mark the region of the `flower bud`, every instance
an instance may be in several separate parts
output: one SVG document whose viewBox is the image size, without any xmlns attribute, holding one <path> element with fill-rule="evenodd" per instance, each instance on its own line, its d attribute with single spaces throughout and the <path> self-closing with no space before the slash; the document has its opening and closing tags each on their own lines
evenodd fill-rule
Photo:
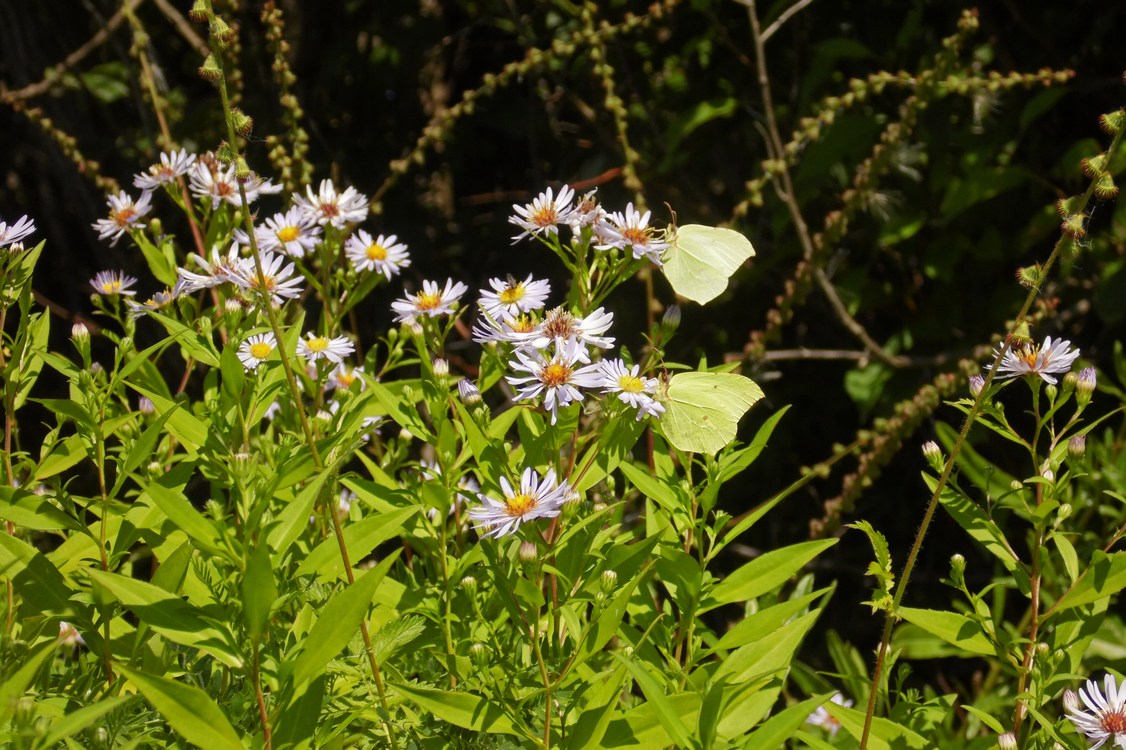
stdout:
<svg viewBox="0 0 1126 750">
<path fill-rule="evenodd" d="M 1067 449 L 1069 456 L 1074 459 L 1082 458 L 1085 454 L 1086 446 L 1086 440 L 1085 435 L 1074 435 L 1068 440 Z"/>
<path fill-rule="evenodd" d="M 669 305 L 665 310 L 662 316 L 662 326 L 670 333 L 674 332 L 679 326 L 681 322 L 682 314 L 680 307 L 676 305 Z"/>
<path fill-rule="evenodd" d="M 472 406 L 481 402 L 482 398 L 481 394 L 477 386 L 471 381 L 467 379 L 461 379 L 457 386 L 460 400 L 467 406 Z"/>
<path fill-rule="evenodd" d="M 472 576 L 464 576 L 459 583 L 460 588 L 472 595 L 477 589 L 478 583 L 476 578 Z"/>
<path fill-rule="evenodd" d="M 618 578 L 616 571 L 609 569 L 603 571 L 600 577 L 600 586 L 603 592 L 608 595 L 612 593 L 616 586 Z"/>
<path fill-rule="evenodd" d="M 518 553 L 520 561 L 526 563 L 535 563 L 539 558 L 538 550 L 535 543 L 531 541 L 523 541 L 520 545 Z"/>
<path fill-rule="evenodd" d="M 120 339 L 118 343 L 118 348 L 121 353 L 128 353 L 134 349 L 134 343 L 132 337 L 126 336 Z"/>
<path fill-rule="evenodd" d="M 1017 740 L 1015 736 L 1012 732 L 1006 732 L 998 736 L 998 746 L 999 750 L 1017 750 Z"/>
<path fill-rule="evenodd" d="M 966 566 L 966 561 L 963 555 L 955 553 L 950 559 L 950 575 L 951 579 L 955 585 L 960 586 L 964 584 L 964 574 Z"/>
<path fill-rule="evenodd" d="M 971 397 L 976 399 L 981 393 L 985 385 L 985 378 L 979 374 L 969 378 L 969 390 Z"/>
<path fill-rule="evenodd" d="M 1070 713 L 1076 713 L 1080 711 L 1080 705 L 1078 696 L 1071 688 L 1064 691 L 1063 702 L 1065 710 Z"/>
<path fill-rule="evenodd" d="M 473 642 L 469 648 L 469 655 L 473 662 L 480 667 L 482 667 L 486 664 L 488 656 L 487 648 L 481 642 Z"/>
<path fill-rule="evenodd" d="M 1050 467 L 1046 467 L 1041 470 L 1040 475 L 1045 480 L 1050 483 L 1055 483 L 1055 473 Z"/>
<path fill-rule="evenodd" d="M 1097 374 L 1095 369 L 1091 367 L 1087 367 L 1080 372 L 1076 386 L 1076 396 L 1077 402 L 1080 408 L 1085 407 L 1089 402 L 1097 384 Z"/>
<path fill-rule="evenodd" d="M 924 457 L 933 470 L 938 471 L 942 470 L 944 460 L 941 449 L 935 441 L 926 441 L 922 447 L 922 452 Z"/>
<path fill-rule="evenodd" d="M 1055 403 L 1059 390 L 1057 386 L 1053 384 L 1048 384 L 1045 389 L 1045 393 L 1047 397 L 1050 404 L 1055 404 Z"/>
<path fill-rule="evenodd" d="M 441 358 L 435 358 L 432 364 L 434 377 L 441 383 L 445 383 L 449 376 L 449 365 L 448 360 Z"/>
<path fill-rule="evenodd" d="M 212 54 L 208 54 L 204 62 L 197 70 L 198 75 L 203 79 L 209 82 L 213 82 L 218 81 L 222 74 L 221 70 Z"/>
<path fill-rule="evenodd" d="M 1063 522 L 1073 514 L 1073 506 L 1069 503 L 1062 503 L 1057 510 L 1056 514 L 1057 516 L 1057 522 Z"/>
<path fill-rule="evenodd" d="M 89 341 L 90 336 L 89 329 L 83 322 L 76 322 L 72 327 L 72 339 L 76 343 Z"/>
<path fill-rule="evenodd" d="M 152 416 L 157 412 L 154 403 L 148 398 L 143 396 L 138 399 L 138 409 L 140 413 L 146 416 Z"/>
</svg>

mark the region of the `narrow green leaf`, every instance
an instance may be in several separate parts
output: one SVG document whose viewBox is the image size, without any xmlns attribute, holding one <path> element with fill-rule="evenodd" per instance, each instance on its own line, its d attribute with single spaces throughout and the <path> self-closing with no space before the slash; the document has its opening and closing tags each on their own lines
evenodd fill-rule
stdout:
<svg viewBox="0 0 1126 750">
<path fill-rule="evenodd" d="M 370 516 L 356 523 L 347 525 L 343 532 L 346 545 L 353 563 L 357 562 L 369 553 L 378 545 L 394 537 L 402 532 L 404 523 L 418 511 L 418 506 L 400 509 L 389 513 Z M 306 558 L 298 568 L 298 575 L 314 574 L 325 580 L 331 580 L 344 574 L 344 564 L 340 555 L 338 542 L 335 537 L 330 537 L 317 546 Z"/>
<path fill-rule="evenodd" d="M 47 531 L 66 529 L 77 531 L 84 531 L 86 526 L 52 504 L 49 498 L 40 496 L 19 488 L 0 486 L 0 518 L 11 522 L 20 527 L 36 530 Z"/>
<path fill-rule="evenodd" d="M 53 446 L 50 453 L 43 457 L 35 470 L 34 475 L 36 481 L 41 481 L 61 473 L 73 467 L 88 457 L 87 445 L 80 435 L 74 434 L 65 438 Z"/>
<path fill-rule="evenodd" d="M 574 664 L 581 664 L 593 654 L 601 652 L 605 645 L 617 634 L 631 597 L 634 591 L 647 572 L 647 566 L 618 590 L 611 599 L 595 610 L 594 618 L 581 640 L 574 660 Z"/>
<path fill-rule="evenodd" d="M 54 612 L 64 613 L 72 611 L 70 601 L 72 591 L 66 579 L 46 557 L 24 541 L 6 533 L 0 533 L 0 570 L 11 582 L 25 602 L 40 613 Z"/>
<path fill-rule="evenodd" d="M 648 671 L 648 664 L 635 662 L 627 659 L 613 651 L 612 655 L 627 667 L 648 701 L 652 705 L 657 718 L 677 746 L 681 748 L 693 748 L 699 746 L 692 739 L 685 721 L 687 717 L 681 715 L 670 701 L 664 689 Z"/>
<path fill-rule="evenodd" d="M 190 357 L 213 368 L 220 368 L 220 356 L 212 341 L 198 332 L 189 328 L 175 319 L 157 312 L 153 312 L 149 315 L 161 324 Z"/>
<path fill-rule="evenodd" d="M 1051 612 L 1055 612 L 1091 603 L 1119 592 L 1126 586 L 1126 552 L 1116 552 L 1108 555 L 1100 550 L 1096 550 L 1089 565 L 1072 588 L 1056 604 Z"/>
<path fill-rule="evenodd" d="M 130 474 L 142 464 L 152 460 L 154 449 L 164 432 L 164 428 L 170 417 L 174 415 L 179 409 L 179 404 L 173 404 L 172 408 L 164 412 L 146 428 L 138 438 L 118 472 L 116 481 L 110 495 L 115 497 Z"/>
<path fill-rule="evenodd" d="M 838 539 L 826 539 L 796 544 L 766 553 L 743 565 L 714 587 L 709 598 L 701 608 L 701 613 L 725 603 L 744 602 L 770 592 L 784 583 L 810 561 L 836 543 Z"/>
<path fill-rule="evenodd" d="M 1059 553 L 1070 581 L 1075 582 L 1079 576 L 1079 565 L 1077 552 L 1069 539 L 1063 534 L 1059 532 L 1054 532 L 1051 536 L 1052 541 L 1055 545 Z"/>
<path fill-rule="evenodd" d="M 241 582 L 244 621 L 251 640 L 257 642 L 264 631 L 273 603 L 277 597 L 277 589 L 268 545 L 262 544 L 252 551 L 246 565 L 245 574 Z"/>
<path fill-rule="evenodd" d="M 115 696 L 83 707 L 67 713 L 60 719 L 50 724 L 47 732 L 40 741 L 42 747 L 51 747 L 78 732 L 82 731 L 99 718 L 132 699 L 132 696 Z"/>
<path fill-rule="evenodd" d="M 672 487 L 653 476 L 649 471 L 629 462 L 622 462 L 619 467 L 621 471 L 643 495 L 653 500 L 670 512 L 677 510 L 681 504 L 677 493 Z"/>
<path fill-rule="evenodd" d="M 177 481 L 176 477 L 166 476 L 146 485 L 139 501 L 143 503 L 147 498 L 166 515 L 172 523 L 205 549 L 213 553 L 229 559 L 229 552 L 221 543 L 221 537 L 213 523 L 196 510 L 178 489 L 168 486 Z"/>
<path fill-rule="evenodd" d="M 947 487 L 940 496 L 939 501 L 948 514 L 976 541 L 1002 563 L 1006 570 L 1013 575 L 1023 571 L 1021 564 L 997 524 L 987 517 L 985 513 L 967 497 Z M 932 493 L 937 485 L 937 479 L 925 473 L 923 479 Z"/>
<path fill-rule="evenodd" d="M 300 491 L 295 499 L 287 503 L 285 508 L 278 515 L 278 523 L 271 528 L 268 536 L 269 544 L 280 558 L 287 551 L 289 547 L 309 525 L 309 519 L 313 512 L 317 498 L 326 480 L 329 476 L 329 472 L 321 472 L 316 476 Z"/>
<path fill-rule="evenodd" d="M 130 680 L 178 733 L 191 743 L 206 750 L 243 750 L 243 744 L 238 734 L 220 709 L 205 692 L 196 687 L 165 678 L 147 674 L 119 665 L 118 669 Z"/>
<path fill-rule="evenodd" d="M 968 655 L 994 655 L 996 651 L 977 623 L 968 617 L 957 613 L 944 611 L 902 607 L 896 612 L 902 619 L 917 626 L 963 651 Z"/>
<path fill-rule="evenodd" d="M 180 441 L 193 449 L 197 449 L 207 442 L 209 427 L 202 421 L 184 409 L 177 409 L 173 416 L 169 418 L 167 425 L 170 433 Z M 162 414 L 175 408 L 176 402 L 140 385 L 130 382 L 130 387 L 150 399 L 153 403 L 157 413 Z"/>
<path fill-rule="evenodd" d="M 569 745 L 577 748 L 592 747 L 601 747 L 602 739 L 613 716 L 620 703 L 621 692 L 627 676 L 628 671 L 625 664 L 620 664 L 607 678 L 606 673 L 589 682 L 590 690 L 584 694 L 585 704 L 588 708 L 581 713 L 576 721 L 568 730 Z"/>
<path fill-rule="evenodd" d="M 872 750 L 908 750 L 933 750 L 934 744 L 910 729 L 883 717 L 874 717 L 872 720 L 868 746 Z M 825 704 L 826 710 L 836 719 L 849 734 L 858 739 L 862 736 L 865 713 L 830 702 Z"/>
<path fill-rule="evenodd" d="M 797 729 L 802 726 L 816 708 L 829 700 L 832 694 L 826 694 L 821 696 L 816 696 L 805 701 L 789 707 L 771 717 L 746 737 L 744 747 L 756 750 L 773 750 L 782 746 L 784 742 L 792 737 Z"/>
<path fill-rule="evenodd" d="M 520 730 L 501 706 L 490 702 L 484 697 L 470 693 L 439 690 L 412 685 L 392 683 L 393 688 L 421 707 L 433 713 L 438 719 L 468 730 L 493 734 L 505 734 L 533 739 L 525 732 Z"/>
<path fill-rule="evenodd" d="M 19 352 L 18 358 L 10 362 L 10 367 L 18 368 L 18 377 L 15 372 L 9 374 L 16 386 L 12 406 L 13 411 L 20 409 L 24 404 L 44 365 L 44 360 L 40 354 L 48 349 L 50 315 L 45 313 L 37 313 L 31 316 L 26 331 L 26 338 L 16 348 Z"/>
<path fill-rule="evenodd" d="M 11 675 L 0 681 L 0 724 L 6 723 L 12 716 L 17 704 L 18 699 L 26 692 L 37 674 L 44 664 L 54 656 L 57 648 L 57 641 L 50 640 L 37 648 L 23 665 Z"/>
<path fill-rule="evenodd" d="M 321 672 L 327 663 L 344 649 L 357 632 L 371 605 L 375 591 L 398 555 L 397 551 L 368 571 L 353 584 L 334 596 L 323 609 L 315 624 L 304 641 L 304 645 L 293 667 L 292 686 L 298 688 Z"/>
</svg>

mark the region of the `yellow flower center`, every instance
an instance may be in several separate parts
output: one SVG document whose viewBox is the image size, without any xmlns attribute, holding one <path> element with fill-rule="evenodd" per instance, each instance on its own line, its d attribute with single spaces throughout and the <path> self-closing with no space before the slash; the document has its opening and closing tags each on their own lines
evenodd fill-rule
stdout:
<svg viewBox="0 0 1126 750">
<path fill-rule="evenodd" d="M 567 383 L 572 373 L 571 367 L 558 362 L 552 362 L 544 368 L 540 378 L 542 383 L 549 387 L 556 387 Z"/>
<path fill-rule="evenodd" d="M 122 287 L 121 281 L 115 279 L 110 281 L 103 282 L 101 286 L 101 290 L 103 294 L 114 294 L 120 291 Z"/>
<path fill-rule="evenodd" d="M 557 213 L 553 204 L 535 211 L 530 217 L 530 222 L 542 228 L 550 226 L 554 226 L 557 222 Z"/>
<path fill-rule="evenodd" d="M 277 287 L 277 279 L 273 276 L 266 276 L 256 275 L 250 279 L 250 287 L 270 293 Z"/>
<path fill-rule="evenodd" d="M 337 374 L 337 381 L 342 388 L 349 388 L 356 379 L 356 375 L 353 373 L 342 373 Z"/>
<path fill-rule="evenodd" d="M 648 243 L 649 237 L 649 233 L 648 229 L 644 229 L 632 227 L 628 227 L 622 230 L 623 237 L 631 244 L 643 245 Z"/>
<path fill-rule="evenodd" d="M 118 227 L 127 227 L 132 221 L 136 212 L 133 207 L 125 207 L 118 211 L 111 212 L 111 219 Z"/>
<path fill-rule="evenodd" d="M 416 297 L 416 306 L 418 310 L 425 311 L 437 309 L 441 303 L 441 298 L 439 294 L 423 293 L 419 293 Z"/>
<path fill-rule="evenodd" d="M 519 333 L 529 333 L 534 330 L 535 326 L 534 322 L 530 316 L 522 315 L 510 321 L 508 324 L 513 331 Z"/>
<path fill-rule="evenodd" d="M 535 500 L 532 496 L 522 493 L 506 499 L 505 503 L 506 507 L 506 513 L 512 517 L 519 517 L 524 515 L 531 511 L 536 505 Z"/>
<path fill-rule="evenodd" d="M 321 352 L 327 349 L 329 345 L 328 340 L 323 337 L 318 336 L 307 340 L 306 343 L 306 347 L 311 351 L 315 353 Z"/>
<path fill-rule="evenodd" d="M 287 226 L 279 230 L 278 230 L 276 234 L 279 241 L 283 243 L 288 243 L 297 240 L 300 235 L 300 231 L 298 227 L 294 226 Z"/>
<path fill-rule="evenodd" d="M 264 341 L 260 341 L 252 344 L 249 348 L 249 352 L 255 359 L 262 360 L 268 357 L 272 350 L 272 345 Z"/>
<path fill-rule="evenodd" d="M 385 261 L 388 256 L 387 250 L 382 246 L 376 243 L 373 243 L 367 247 L 365 253 L 367 258 L 372 261 Z"/>
<path fill-rule="evenodd" d="M 627 374 L 622 376 L 618 380 L 618 386 L 623 392 L 634 393 L 641 393 L 644 389 L 644 385 L 641 378 Z"/>
<path fill-rule="evenodd" d="M 508 286 L 498 295 L 501 302 L 505 304 L 512 304 L 517 302 L 525 296 L 525 290 L 522 282 L 514 285 Z"/>
</svg>

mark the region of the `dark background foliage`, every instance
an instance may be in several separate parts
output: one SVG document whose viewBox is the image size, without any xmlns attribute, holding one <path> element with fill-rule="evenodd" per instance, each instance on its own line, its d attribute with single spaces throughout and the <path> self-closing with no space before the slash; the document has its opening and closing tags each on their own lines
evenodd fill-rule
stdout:
<svg viewBox="0 0 1126 750">
<path fill-rule="evenodd" d="M 817 259 L 850 313 L 884 349 L 913 358 L 906 367 L 883 365 L 850 333 L 818 290 L 800 298 L 763 357 L 744 353 L 751 334 L 762 329 L 802 254 L 790 215 L 768 183 L 761 202 L 733 220 L 759 251 L 723 296 L 706 308 L 684 303 L 682 332 L 669 354 L 682 362 L 740 360 L 769 396 L 745 424 L 746 436 L 768 411 L 793 404 L 762 461 L 724 501 L 735 515 L 770 496 L 865 430 L 888 436 L 888 453 L 854 481 L 871 479 L 841 520 L 869 519 L 889 537 L 896 561 L 901 561 L 926 502 L 917 445 L 933 436 L 932 419 L 959 421 L 951 408 L 923 409 L 905 430 L 881 422 L 965 356 L 982 361 L 1024 298 L 1014 270 L 1046 258 L 1059 233 L 1053 202 L 1085 188 L 1078 162 L 1105 144 L 1097 116 L 1121 106 L 1125 4 L 1087 1 L 1027 4 L 1009 1 L 984 4 L 957 57 L 954 76 L 1074 71 L 1068 83 L 933 96 L 842 237 L 829 243 Z M 447 112 L 507 65 L 583 33 L 582 6 L 569 2 L 478 0 L 399 2 L 280 2 L 316 180 L 329 177 L 374 196 L 429 125 L 441 127 L 438 143 L 381 194 L 381 214 L 367 221 L 369 230 L 395 233 L 412 247 L 414 280 L 451 275 L 475 286 L 504 273 L 560 276 L 553 257 L 509 244 L 511 203 L 527 201 L 547 185 L 597 185 L 602 202 L 613 208 L 643 197 L 663 225 L 671 205 L 681 223 L 728 223 L 769 155 L 747 6 L 733 0 L 688 0 L 597 47 L 580 42 L 475 98 L 472 110 L 445 127 Z M 123 186 L 158 155 L 157 124 L 140 80 L 127 22 L 43 93 L 27 100 L 11 96 L 89 40 L 117 11 L 117 2 L 10 0 L 0 4 L 0 75 L 7 104 L 0 108 L 0 218 L 9 222 L 28 212 L 48 245 L 35 286 L 62 317 L 91 314 L 86 280 L 104 268 L 141 272 L 141 259 L 126 241 L 110 248 L 89 226 L 104 213 L 104 194 L 25 111 L 35 107 Z M 967 5 L 948 2 L 819 2 L 797 12 L 766 44 L 769 78 L 783 139 L 857 79 L 882 71 L 927 71 Z M 1081 348 L 1086 362 L 1107 365 L 1113 343 L 1123 338 L 1124 230 L 1112 201 L 1095 209 L 1090 242 L 1046 286 L 1035 336 L 1064 336 Z M 811 230 L 819 232 L 887 124 L 898 118 L 907 91 L 890 85 L 845 110 L 801 151 L 793 171 L 796 196 Z M 213 89 L 194 74 L 202 58 L 153 1 L 135 10 L 149 37 L 145 50 L 159 71 L 174 139 L 194 151 L 214 148 L 220 140 L 219 106 Z M 246 151 L 252 167 L 271 175 L 265 138 L 286 132 L 257 3 L 239 3 L 232 13 L 239 21 L 242 108 L 257 121 Z M 850 536 L 820 563 L 841 582 L 831 625 L 862 646 L 875 643 L 878 622 L 861 614 L 868 543 Z M 857 461 L 850 458 L 790 499 L 744 551 L 752 552 L 805 537 L 827 500 L 843 493 Z M 921 564 L 912 602 L 947 596 L 939 582 L 952 551 L 968 552 L 959 529 L 939 518 Z M 624 107 L 641 195 L 628 188 L 625 149 L 595 65 L 600 52 Z M 640 330 L 647 313 L 640 283 L 610 300 L 621 331 Z M 591 8 L 596 21 L 615 25 L 649 6 L 615 0 Z M 391 324 L 389 289 L 362 311 L 372 339 Z M 788 357 L 801 348 L 846 352 L 833 360 Z M 760 6 L 766 26 L 791 4 L 787 2 Z M 655 287 L 662 304 L 675 298 L 660 276 Z M 951 380 L 952 394 L 964 391 L 964 373 Z"/>
</svg>

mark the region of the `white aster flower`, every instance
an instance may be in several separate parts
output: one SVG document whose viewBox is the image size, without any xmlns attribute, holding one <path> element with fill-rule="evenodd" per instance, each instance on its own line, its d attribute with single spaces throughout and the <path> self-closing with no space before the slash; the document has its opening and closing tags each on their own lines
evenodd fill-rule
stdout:
<svg viewBox="0 0 1126 750">
<path fill-rule="evenodd" d="M 146 225 L 139 220 L 151 211 L 151 192 L 145 190 L 136 201 L 123 190 L 116 195 L 107 196 L 107 204 L 110 209 L 108 218 L 100 219 L 92 225 L 99 232 L 99 239 L 113 239 L 111 245 L 115 245 L 122 235 L 133 229 L 142 228 Z"/>
<path fill-rule="evenodd" d="M 585 227 L 590 227 L 596 237 L 601 235 L 601 227 L 607 218 L 607 213 L 598 202 L 595 197 L 595 189 L 587 193 L 575 204 L 569 217 L 568 222 L 574 235 L 580 235 Z"/>
<path fill-rule="evenodd" d="M 590 360 L 585 350 L 585 345 L 606 349 L 613 347 L 614 338 L 602 335 L 609 329 L 613 321 L 613 314 L 599 307 L 584 318 L 576 316 L 561 306 L 550 311 L 533 331 L 522 336 L 521 342 L 537 349 L 544 349 L 556 340 L 577 341 L 584 345 L 581 361 L 588 364 Z"/>
<path fill-rule="evenodd" d="M 236 173 L 236 166 L 232 164 L 225 168 L 221 166 L 212 154 L 207 154 L 195 161 L 189 171 L 189 189 L 197 198 L 211 199 L 211 209 L 215 210 L 222 201 L 235 206 L 242 205 Z M 279 193 L 283 187 L 252 174 L 243 184 L 247 204 L 253 203 L 260 195 Z"/>
<path fill-rule="evenodd" d="M 131 288 L 137 281 L 136 277 L 128 276 L 122 271 L 101 271 L 89 282 L 98 294 L 105 296 L 115 296 L 119 295 L 132 296 L 136 293 Z"/>
<path fill-rule="evenodd" d="M 635 259 L 646 258 L 658 266 L 662 266 L 661 255 L 670 243 L 657 241 L 657 231 L 648 225 L 651 212 L 646 210 L 643 214 L 636 210 L 631 202 L 627 206 L 626 211 L 610 213 L 599 233 L 602 242 L 595 249 L 606 250 L 614 248 L 623 249 L 630 248 Z"/>
<path fill-rule="evenodd" d="M 1106 674 L 1104 680 L 1104 690 L 1100 691 L 1097 681 L 1087 680 L 1085 688 L 1079 689 L 1079 697 L 1088 710 L 1080 710 L 1074 694 L 1070 690 L 1065 693 L 1065 705 L 1067 718 L 1073 723 L 1077 731 L 1086 736 L 1089 742 L 1094 742 L 1090 749 L 1099 748 L 1109 740 L 1118 748 L 1126 748 L 1126 680 L 1119 686 L 1112 675 Z"/>
<path fill-rule="evenodd" d="M 73 649 L 79 645 L 85 645 L 85 641 L 75 626 L 65 621 L 59 621 L 59 634 L 58 638 L 59 644 Z"/>
<path fill-rule="evenodd" d="M 498 320 L 487 315 L 481 315 L 475 324 L 472 333 L 473 340 L 478 343 L 499 342 L 527 345 L 528 339 L 537 329 L 539 321 L 531 315 L 522 315 L 515 317 Z"/>
<path fill-rule="evenodd" d="M 345 245 L 345 253 L 356 271 L 373 270 L 383 274 L 389 282 L 393 275 L 398 275 L 402 269 L 410 265 L 407 244 L 397 242 L 397 235 L 385 236 L 381 234 L 373 241 L 370 234 L 361 229 L 348 239 Z"/>
<path fill-rule="evenodd" d="M 828 731 L 834 737 L 842 724 L 834 717 L 822 706 L 818 706 L 812 714 L 806 719 L 806 723 L 817 726 Z M 853 701 L 849 699 L 845 699 L 842 694 L 838 692 L 831 697 L 831 702 L 844 707 L 852 707 Z"/>
<path fill-rule="evenodd" d="M 1070 350 L 1070 341 L 1057 339 L 1054 343 L 1049 335 L 1042 346 L 1028 344 L 1011 348 L 1006 352 L 997 372 L 999 377 L 1005 378 L 1033 374 L 1038 375 L 1048 384 L 1054 384 L 1058 381 L 1052 374 L 1068 372 L 1080 354 L 1079 350 Z"/>
<path fill-rule="evenodd" d="M 601 378 L 600 385 L 604 393 L 616 393 L 620 400 L 638 410 L 637 419 L 650 415 L 659 418 L 666 408 L 653 398 L 659 384 L 657 378 L 647 378 L 639 375 L 639 365 L 635 364 L 628 369 L 622 359 L 618 359 L 606 360 L 599 363 Z"/>
<path fill-rule="evenodd" d="M 36 230 L 34 223 L 26 214 L 10 226 L 4 222 L 0 222 L 0 247 L 12 245 L 21 241 Z"/>
<path fill-rule="evenodd" d="M 170 184 L 178 177 L 187 173 L 196 160 L 196 155 L 189 153 L 185 148 L 179 151 L 161 152 L 159 163 L 151 165 L 146 172 L 136 174 L 133 183 L 135 187 L 147 191 L 153 190 L 160 186 Z"/>
<path fill-rule="evenodd" d="M 367 196 L 350 187 L 338 194 L 331 180 L 322 180 L 317 194 L 313 193 L 312 185 L 306 187 L 306 197 L 296 193 L 292 196 L 294 204 L 309 220 L 323 226 L 329 224 L 338 229 L 342 229 L 346 224 L 363 222 L 368 214 L 368 205 Z"/>
<path fill-rule="evenodd" d="M 525 231 L 513 238 L 514 243 L 530 235 L 549 234 L 558 234 L 558 225 L 569 223 L 572 211 L 571 202 L 574 196 L 574 190 L 564 184 L 557 195 L 553 197 L 553 192 L 550 187 L 534 199 L 532 203 L 521 206 L 513 203 L 514 215 L 509 217 L 509 223 L 515 224 Z"/>
<path fill-rule="evenodd" d="M 366 387 L 366 383 L 360 375 L 365 372 L 362 366 L 350 366 L 341 361 L 328 375 L 326 386 L 330 389 L 337 389 L 348 390 L 354 383 L 359 382 L 361 391 Z"/>
<path fill-rule="evenodd" d="M 575 368 L 579 361 L 590 361 L 584 346 L 576 339 L 556 339 L 554 356 L 549 359 L 539 350 L 515 350 L 516 360 L 509 363 L 514 370 L 528 375 L 505 376 L 508 382 L 519 389 L 514 401 L 529 400 L 543 395 L 543 405 L 551 414 L 551 423 L 556 424 L 558 408 L 567 406 L 573 402 L 583 400 L 584 396 L 579 388 L 597 388 L 602 378 L 597 364 Z"/>
<path fill-rule="evenodd" d="M 295 206 L 284 213 L 279 213 L 265 220 L 265 226 L 255 228 L 255 239 L 260 250 L 279 252 L 290 257 L 301 258 L 307 253 L 312 252 L 321 235 L 321 228 L 310 220 Z"/>
<path fill-rule="evenodd" d="M 339 365 L 344 357 L 354 353 L 354 345 L 345 337 L 328 338 L 308 331 L 306 338 L 298 341 L 298 353 L 311 362 L 322 358 Z"/>
<path fill-rule="evenodd" d="M 392 308 L 396 313 L 395 322 L 412 321 L 420 316 L 435 316 L 452 313 L 454 304 L 467 290 L 467 286 L 460 281 L 455 283 L 452 279 L 447 279 L 444 289 L 440 290 L 437 282 L 427 280 L 423 282 L 423 291 L 413 295 L 409 294 L 404 298 L 392 303 Z"/>
<path fill-rule="evenodd" d="M 272 302 L 279 304 L 286 298 L 295 298 L 301 295 L 301 277 L 294 275 L 294 263 L 290 262 L 282 267 L 286 257 L 263 251 L 260 255 L 262 274 L 257 273 L 253 258 L 241 258 L 237 275 L 233 272 L 229 278 L 244 289 L 268 295 Z"/>
<path fill-rule="evenodd" d="M 156 293 L 145 302 L 141 303 L 134 302 L 133 300 L 127 300 L 126 303 L 129 307 L 128 316 L 134 319 L 139 317 L 145 313 L 156 311 L 168 306 L 174 298 L 173 294 L 170 290 L 166 289 Z"/>
<path fill-rule="evenodd" d="M 543 308 L 547 297 L 550 292 L 550 283 L 545 280 L 534 280 L 530 273 L 524 281 L 518 281 L 510 275 L 506 279 L 494 278 L 489 281 L 492 290 L 482 290 L 478 304 L 491 317 L 498 320 L 517 317 L 524 313 Z"/>
<path fill-rule="evenodd" d="M 272 332 L 268 332 L 250 336 L 243 341 L 237 353 L 239 359 L 247 370 L 255 370 L 257 366 L 267 359 L 277 346 L 276 339 Z"/>
<path fill-rule="evenodd" d="M 230 246 L 226 255 L 220 253 L 218 246 L 212 246 L 210 260 L 193 253 L 188 257 L 205 272 L 201 274 L 182 268 L 177 269 L 178 278 L 172 295 L 191 294 L 202 289 L 214 287 L 226 282 L 233 282 L 244 287 L 250 282 L 245 275 L 244 259 L 240 256 L 240 245 L 236 242 Z"/>
<path fill-rule="evenodd" d="M 522 475 L 519 489 L 514 489 L 506 477 L 499 478 L 503 497 L 500 501 L 482 493 L 477 493 L 482 506 L 470 509 L 469 516 L 475 523 L 474 529 L 487 529 L 482 538 L 492 537 L 497 538 L 515 533 L 521 524 L 535 519 L 556 517 L 570 493 L 570 486 L 565 482 L 557 483 L 554 469 L 549 469 L 542 479 L 532 468 L 526 468 Z"/>
</svg>

